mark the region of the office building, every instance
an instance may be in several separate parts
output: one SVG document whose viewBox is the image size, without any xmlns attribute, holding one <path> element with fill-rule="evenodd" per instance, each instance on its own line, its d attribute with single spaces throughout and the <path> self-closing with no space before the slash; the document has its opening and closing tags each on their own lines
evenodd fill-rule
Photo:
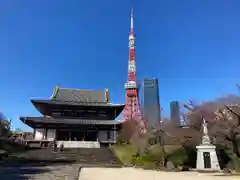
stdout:
<svg viewBox="0 0 240 180">
<path fill-rule="evenodd" d="M 180 126 L 181 123 L 180 110 L 179 102 L 177 101 L 172 101 L 170 104 L 171 122 L 172 120 L 173 125 L 178 126 Z"/>
<path fill-rule="evenodd" d="M 151 128 L 159 124 L 161 118 L 160 107 L 159 97 L 158 84 L 158 79 L 156 78 L 148 78 L 143 80 L 143 103 L 142 105 L 143 109 L 142 109 L 144 121 L 145 119 L 147 122 L 148 128 Z"/>
</svg>

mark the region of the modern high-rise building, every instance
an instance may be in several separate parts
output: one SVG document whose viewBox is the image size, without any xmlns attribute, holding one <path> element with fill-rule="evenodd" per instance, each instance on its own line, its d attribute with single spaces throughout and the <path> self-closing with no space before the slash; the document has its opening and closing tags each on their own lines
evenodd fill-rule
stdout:
<svg viewBox="0 0 240 180">
<path fill-rule="evenodd" d="M 161 119 L 160 106 L 159 98 L 158 83 L 158 79 L 156 78 L 147 78 L 143 80 L 142 90 L 143 90 L 143 101 L 142 107 L 143 117 L 147 122 L 148 128 L 152 128 L 153 127 L 159 123 Z"/>
<path fill-rule="evenodd" d="M 180 109 L 179 102 L 177 101 L 172 101 L 170 104 L 171 122 L 172 120 L 173 124 L 173 125 L 180 126 L 181 124 Z"/>
</svg>

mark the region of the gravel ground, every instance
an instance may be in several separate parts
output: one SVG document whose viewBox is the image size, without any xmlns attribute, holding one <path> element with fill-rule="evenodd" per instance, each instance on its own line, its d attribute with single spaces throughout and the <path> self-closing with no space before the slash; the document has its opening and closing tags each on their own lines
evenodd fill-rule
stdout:
<svg viewBox="0 0 240 180">
<path fill-rule="evenodd" d="M 219 173 L 208 173 L 186 172 L 169 172 L 155 171 L 138 169 L 130 168 L 82 168 L 80 173 L 79 180 L 158 180 L 162 179 L 163 180 L 168 179 L 189 180 L 239 180 L 240 178 L 239 176 L 224 176 L 223 174 Z"/>
<path fill-rule="evenodd" d="M 36 180 L 76 180 L 78 179 L 80 164 L 64 165 L 60 165 L 53 164 L 55 165 L 42 166 L 31 164 L 33 165 L 11 165 L 1 166 L 0 169 L 0 176 L 2 180 L 25 180 L 29 179 Z"/>
</svg>

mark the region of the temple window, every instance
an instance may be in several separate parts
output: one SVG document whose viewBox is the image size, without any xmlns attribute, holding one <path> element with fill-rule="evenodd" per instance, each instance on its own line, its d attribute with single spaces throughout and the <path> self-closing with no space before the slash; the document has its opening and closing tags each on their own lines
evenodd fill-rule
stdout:
<svg viewBox="0 0 240 180">
<path fill-rule="evenodd" d="M 52 112 L 52 116 L 54 117 L 58 117 L 61 116 L 61 112 Z"/>
</svg>

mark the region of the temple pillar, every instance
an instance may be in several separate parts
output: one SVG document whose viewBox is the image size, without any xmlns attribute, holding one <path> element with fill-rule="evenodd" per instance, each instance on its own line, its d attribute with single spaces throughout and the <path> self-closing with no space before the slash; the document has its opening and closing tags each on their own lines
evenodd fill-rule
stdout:
<svg viewBox="0 0 240 180">
<path fill-rule="evenodd" d="M 41 140 L 44 140 L 45 138 L 45 128 L 41 129 Z"/>
<path fill-rule="evenodd" d="M 116 130 L 116 125 L 115 123 L 113 129 L 114 133 L 113 131 L 114 135 L 114 136 L 113 140 L 115 144 L 116 142 L 116 135 L 117 137 Z M 116 117 L 116 109 L 114 109 L 114 120 Z"/>
<path fill-rule="evenodd" d="M 47 139 L 48 128 L 45 128 L 44 131 L 44 140 L 48 140 Z"/>
<path fill-rule="evenodd" d="M 73 140 L 72 139 L 71 136 L 72 138 L 72 134 L 70 130 L 69 132 L 69 141 Z"/>
<path fill-rule="evenodd" d="M 99 141 L 99 131 L 100 130 L 96 129 L 96 141 Z"/>
<path fill-rule="evenodd" d="M 111 137 L 110 135 L 110 131 L 108 129 L 107 132 L 107 141 L 109 141 Z"/>
<path fill-rule="evenodd" d="M 115 124 L 113 129 L 114 133 L 114 139 L 113 140 L 115 144 L 116 142 L 117 135 L 116 132 L 117 134 L 116 130 L 116 126 Z"/>
<path fill-rule="evenodd" d="M 36 131 L 36 129 L 34 127 L 33 134 L 33 139 L 35 139 Z"/>
</svg>

